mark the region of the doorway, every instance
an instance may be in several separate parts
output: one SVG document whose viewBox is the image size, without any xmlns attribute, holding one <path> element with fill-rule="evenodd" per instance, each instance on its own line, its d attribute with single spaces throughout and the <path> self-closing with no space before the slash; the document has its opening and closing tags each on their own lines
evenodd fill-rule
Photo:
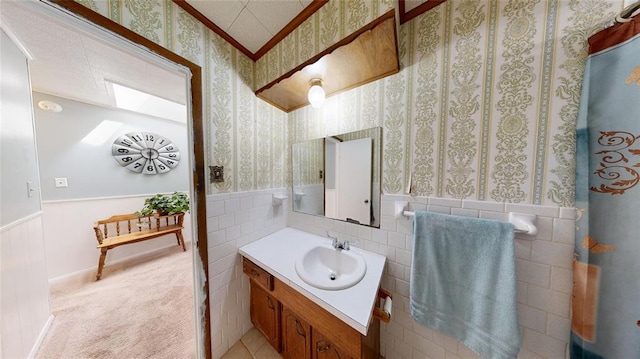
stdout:
<svg viewBox="0 0 640 359">
<path fill-rule="evenodd" d="M 109 24 L 103 20 L 92 20 L 93 23 L 101 23 L 102 27 L 110 28 L 111 34 L 86 21 L 64 13 L 50 4 L 39 2 L 14 2 L 19 3 L 6 6 L 24 6 L 28 11 L 44 16 L 49 16 L 72 28 L 89 32 L 102 38 L 113 46 L 130 51 L 150 61 L 154 61 L 161 66 L 174 69 L 184 74 L 191 72 L 192 77 L 184 91 L 187 92 L 188 108 L 192 114 L 191 119 L 188 124 L 189 148 L 184 150 L 184 156 L 189 158 L 184 165 L 190 168 L 190 192 L 192 200 L 191 221 L 194 255 L 193 259 L 195 291 L 195 314 L 197 326 L 196 336 L 198 357 L 210 357 L 210 346 L 208 302 L 206 227 L 204 172 L 203 160 L 204 156 L 203 141 L 199 140 L 202 136 L 202 119 L 200 87 L 200 68 L 173 54 L 166 54 L 159 56 L 139 47 L 140 42 L 135 39 L 138 46 L 113 34 L 123 32 L 115 26 Z M 143 44 L 156 52 L 162 53 L 147 44 Z M 8 15 L 3 11 L 3 20 Z M 17 21 L 23 21 L 23 19 L 13 19 Z"/>
</svg>

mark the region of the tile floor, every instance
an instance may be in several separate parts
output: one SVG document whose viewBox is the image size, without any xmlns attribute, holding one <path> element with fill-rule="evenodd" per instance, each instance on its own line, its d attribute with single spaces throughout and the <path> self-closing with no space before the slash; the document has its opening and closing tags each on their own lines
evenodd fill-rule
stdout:
<svg viewBox="0 0 640 359">
<path fill-rule="evenodd" d="M 281 357 L 271 345 L 267 341 L 265 337 L 256 329 L 252 328 L 237 342 L 230 348 L 228 352 L 223 355 L 221 359 L 281 359 Z"/>
</svg>

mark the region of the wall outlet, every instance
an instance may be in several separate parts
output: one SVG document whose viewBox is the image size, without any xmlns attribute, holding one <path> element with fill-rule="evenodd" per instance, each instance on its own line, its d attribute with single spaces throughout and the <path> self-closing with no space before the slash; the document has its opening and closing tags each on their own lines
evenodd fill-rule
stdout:
<svg viewBox="0 0 640 359">
<path fill-rule="evenodd" d="M 67 178 L 55 178 L 55 187 L 60 188 L 68 187 Z"/>
</svg>

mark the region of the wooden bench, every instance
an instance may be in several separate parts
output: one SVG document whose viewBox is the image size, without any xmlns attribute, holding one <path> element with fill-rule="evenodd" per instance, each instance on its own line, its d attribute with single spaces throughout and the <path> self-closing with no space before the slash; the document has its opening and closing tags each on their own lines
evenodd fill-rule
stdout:
<svg viewBox="0 0 640 359">
<path fill-rule="evenodd" d="M 106 257 L 108 250 L 119 246 L 143 241 L 174 233 L 176 236 L 178 244 L 182 246 L 183 251 L 186 251 L 184 240 L 182 233 L 184 217 L 184 213 L 174 215 L 162 216 L 153 215 L 141 217 L 135 214 L 128 214 L 116 215 L 109 218 L 95 222 L 94 229 L 98 243 L 97 247 L 101 250 L 96 278 L 96 280 L 100 280 Z"/>
</svg>

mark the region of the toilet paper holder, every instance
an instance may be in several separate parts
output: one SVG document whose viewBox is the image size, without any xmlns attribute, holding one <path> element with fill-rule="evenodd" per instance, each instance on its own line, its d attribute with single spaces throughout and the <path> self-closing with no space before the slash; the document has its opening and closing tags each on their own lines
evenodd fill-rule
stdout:
<svg viewBox="0 0 640 359">
<path fill-rule="evenodd" d="M 377 300 L 381 303 L 381 306 L 377 305 L 375 306 L 373 311 L 373 315 L 378 318 L 385 323 L 389 323 L 391 318 L 392 306 L 392 294 L 389 292 L 381 288 L 379 288 L 377 296 Z"/>
</svg>

